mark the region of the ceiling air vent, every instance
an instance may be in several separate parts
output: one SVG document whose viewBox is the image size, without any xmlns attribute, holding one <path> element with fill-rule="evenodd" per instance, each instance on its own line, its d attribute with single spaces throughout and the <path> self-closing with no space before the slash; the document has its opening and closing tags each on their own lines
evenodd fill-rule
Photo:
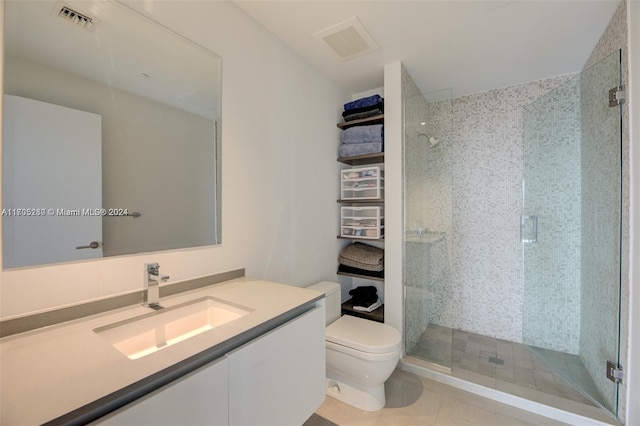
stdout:
<svg viewBox="0 0 640 426">
<path fill-rule="evenodd" d="M 354 17 L 345 21 L 322 30 L 314 34 L 314 37 L 324 40 L 334 53 L 343 60 L 354 58 L 379 49 L 378 45 L 368 33 L 356 17 Z"/>
<path fill-rule="evenodd" d="M 58 2 L 53 10 L 53 14 L 77 25 L 90 31 L 94 29 L 97 24 L 98 24 L 99 20 L 84 13 L 79 12 L 60 2 Z"/>
</svg>

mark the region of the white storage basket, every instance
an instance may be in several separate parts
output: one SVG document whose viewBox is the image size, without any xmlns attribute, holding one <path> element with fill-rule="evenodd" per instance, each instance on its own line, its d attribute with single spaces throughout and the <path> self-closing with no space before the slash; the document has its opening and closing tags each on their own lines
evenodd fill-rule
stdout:
<svg viewBox="0 0 640 426">
<path fill-rule="evenodd" d="M 384 170 L 377 166 L 370 166 L 366 167 L 354 168 L 341 170 L 341 199 L 346 200 L 359 200 L 382 199 L 384 196 Z"/>
<path fill-rule="evenodd" d="M 352 206 L 350 207 L 341 207 L 341 236 L 349 238 L 357 238 L 380 239 L 384 237 L 384 208 L 379 206 L 368 206 L 356 207 Z"/>
</svg>

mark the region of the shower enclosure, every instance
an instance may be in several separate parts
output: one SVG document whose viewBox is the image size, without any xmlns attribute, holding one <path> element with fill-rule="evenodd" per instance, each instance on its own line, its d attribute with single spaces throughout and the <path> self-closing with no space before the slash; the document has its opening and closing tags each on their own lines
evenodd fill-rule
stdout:
<svg viewBox="0 0 640 426">
<path fill-rule="evenodd" d="M 523 339 L 544 362 L 551 365 L 588 397 L 612 413 L 617 414 L 617 383 L 606 377 L 607 360 L 617 366 L 619 359 L 619 340 L 621 196 L 621 108 L 614 99 L 609 103 L 609 91 L 621 85 L 620 51 L 586 70 L 564 85 L 524 109 L 524 166 L 522 231 L 524 275 Z"/>
<path fill-rule="evenodd" d="M 458 260 L 452 256 L 452 246 L 467 228 L 456 222 L 458 216 L 452 208 L 452 194 L 459 196 L 468 188 L 456 186 L 455 173 L 475 174 L 476 170 L 461 170 L 452 148 L 458 135 L 469 130 L 455 128 L 464 125 L 464 117 L 458 117 L 450 92 L 405 96 L 404 185 L 405 249 L 405 349 L 409 361 L 487 386 L 546 403 L 549 395 L 583 404 L 585 411 L 602 409 L 617 417 L 618 385 L 614 377 L 619 358 L 622 183 L 621 142 L 621 108 L 616 99 L 616 90 L 621 84 L 621 53 L 617 51 L 522 109 L 522 195 L 520 230 L 522 264 L 511 267 L 520 272 L 520 282 L 513 282 L 512 290 L 522 302 L 514 321 L 522 320 L 521 334 L 511 339 L 496 338 L 500 331 L 478 334 L 465 329 L 457 318 L 479 315 L 456 302 L 465 298 L 456 293 L 478 294 L 478 285 L 486 292 L 492 292 L 491 274 L 470 283 L 460 279 Z M 471 258 L 482 263 L 483 253 L 471 253 Z M 496 309 L 484 315 L 513 315 Z M 518 239 L 517 228 L 505 222 L 503 227 L 515 230 L 513 238 Z M 492 176 L 474 176 L 489 181 Z M 481 123 L 491 133 L 490 124 Z M 493 238 L 490 231 L 484 237 Z"/>
<path fill-rule="evenodd" d="M 448 147 L 451 140 L 452 112 L 451 105 L 451 89 L 423 95 L 418 93 L 406 98 L 404 107 L 405 125 L 404 168 L 404 210 L 405 232 L 404 257 L 405 261 L 405 345 L 416 357 L 449 371 L 451 364 L 452 329 L 438 326 L 446 323 L 447 311 L 453 308 L 450 304 L 450 249 L 452 229 L 451 191 L 451 151 Z"/>
</svg>

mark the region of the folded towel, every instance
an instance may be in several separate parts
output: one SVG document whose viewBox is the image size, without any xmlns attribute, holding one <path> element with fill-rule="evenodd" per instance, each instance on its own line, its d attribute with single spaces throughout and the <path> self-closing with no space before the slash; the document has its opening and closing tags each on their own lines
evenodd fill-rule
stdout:
<svg viewBox="0 0 640 426">
<path fill-rule="evenodd" d="M 342 112 L 342 116 L 345 117 L 349 115 L 354 114 L 365 112 L 374 111 L 380 111 L 380 113 L 384 113 L 384 102 L 382 101 L 373 105 L 359 108 L 349 109 L 351 110 L 346 110 Z"/>
<path fill-rule="evenodd" d="M 371 142 L 367 143 L 361 143 L 345 144 L 341 144 L 339 150 L 339 157 L 351 157 L 355 156 L 360 155 L 383 152 L 384 147 L 382 142 Z"/>
<path fill-rule="evenodd" d="M 345 129 L 342 133 L 341 137 L 344 144 L 356 143 L 379 142 L 383 142 L 384 132 L 384 128 L 383 124 L 373 124 L 375 125 L 356 126 Z"/>
<path fill-rule="evenodd" d="M 379 278 L 384 278 L 384 271 L 377 272 L 373 271 L 369 271 L 351 267 L 344 265 L 339 265 L 338 272 L 349 274 L 352 274 L 365 276 Z"/>
<path fill-rule="evenodd" d="M 339 261 L 344 264 L 341 260 L 348 260 L 356 262 L 363 265 L 374 266 L 383 265 L 384 259 L 384 251 L 383 249 L 359 242 L 355 242 L 347 246 L 340 252 Z"/>
<path fill-rule="evenodd" d="M 367 312 L 369 313 L 377 309 L 382 306 L 382 304 L 379 299 L 376 302 L 367 307 L 353 305 L 353 310 L 356 311 Z"/>
<path fill-rule="evenodd" d="M 383 114 L 383 111 L 377 108 L 375 109 L 358 113 L 343 115 L 343 117 L 346 122 L 372 117 Z"/>
<path fill-rule="evenodd" d="M 377 288 L 374 286 L 359 286 L 348 291 L 351 296 L 363 298 L 363 297 L 371 299 L 372 304 L 377 298 Z"/>
<path fill-rule="evenodd" d="M 347 110 L 374 105 L 384 99 L 378 94 L 370 96 L 358 99 L 344 104 L 344 109 Z"/>
<path fill-rule="evenodd" d="M 348 258 L 342 255 L 340 255 L 337 261 L 341 264 L 352 267 L 370 271 L 374 271 L 378 272 L 384 270 L 384 260 L 383 258 L 379 261 L 375 263 L 369 263 L 361 261 Z"/>
<path fill-rule="evenodd" d="M 379 300 L 376 287 L 372 286 L 361 286 L 356 288 L 349 291 L 349 293 L 352 297 L 351 301 L 353 306 L 359 306 L 365 308 L 367 308 Z"/>
<path fill-rule="evenodd" d="M 372 272 L 380 272 L 384 270 L 384 250 L 379 248 L 356 242 L 344 248 L 339 255 L 338 262 L 342 265 Z"/>
</svg>

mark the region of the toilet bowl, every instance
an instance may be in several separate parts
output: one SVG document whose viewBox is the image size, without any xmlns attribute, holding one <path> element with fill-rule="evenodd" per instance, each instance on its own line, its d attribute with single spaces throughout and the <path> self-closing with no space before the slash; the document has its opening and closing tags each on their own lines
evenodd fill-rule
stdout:
<svg viewBox="0 0 640 426">
<path fill-rule="evenodd" d="M 394 370 L 400 357 L 401 343 L 401 334 L 389 325 L 347 315 L 341 317 L 340 284 L 325 281 L 313 285 L 308 288 L 325 293 L 326 323 L 326 377 L 327 395 L 360 409 L 367 411 L 375 411 L 384 407 L 386 403 L 384 384 Z"/>
</svg>

